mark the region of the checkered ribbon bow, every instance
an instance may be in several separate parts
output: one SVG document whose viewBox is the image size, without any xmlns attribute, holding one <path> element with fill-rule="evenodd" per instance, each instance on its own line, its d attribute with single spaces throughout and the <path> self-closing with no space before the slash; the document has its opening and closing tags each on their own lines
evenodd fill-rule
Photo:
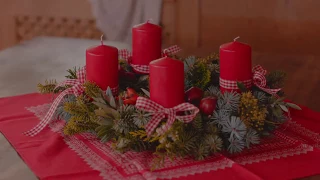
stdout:
<svg viewBox="0 0 320 180">
<path fill-rule="evenodd" d="M 272 95 L 275 95 L 279 90 L 280 92 L 281 88 L 277 89 L 270 89 L 266 87 L 266 80 L 265 76 L 267 72 L 265 69 L 264 69 L 259 65 L 258 65 L 253 68 L 253 84 L 263 91 Z"/>
<path fill-rule="evenodd" d="M 145 73 L 148 74 L 149 72 L 149 65 L 139 65 L 131 64 L 131 62 L 129 62 L 129 60 L 132 56 L 132 54 L 129 50 L 125 49 L 121 49 L 120 51 L 119 49 L 119 56 L 125 60 L 131 65 L 134 70 L 141 73 Z M 162 57 L 164 57 L 166 55 L 172 55 L 182 50 L 181 49 L 181 48 L 176 45 L 172 46 L 163 50 L 162 53 Z"/>
<path fill-rule="evenodd" d="M 41 131 L 50 123 L 55 112 L 60 103 L 64 97 L 65 96 L 69 94 L 73 94 L 76 96 L 78 96 L 82 94 L 84 90 L 83 86 L 82 86 L 86 79 L 86 73 L 85 66 L 78 71 L 77 72 L 77 78 L 79 79 L 69 79 L 57 85 L 55 88 L 56 89 L 59 87 L 67 85 L 73 86 L 64 91 L 55 99 L 46 115 L 42 121 L 37 125 L 30 130 L 24 133 L 25 134 L 28 136 L 34 136 L 38 134 Z"/>
<path fill-rule="evenodd" d="M 168 118 L 166 124 L 162 125 L 160 129 L 159 127 L 159 133 L 157 129 L 158 134 L 162 134 L 169 130 L 173 123 L 174 123 L 175 119 L 177 119 L 185 123 L 187 123 L 191 122 L 199 111 L 199 109 L 195 106 L 189 103 L 183 103 L 172 108 L 165 108 L 162 106 L 149 99 L 142 97 L 138 97 L 136 104 L 136 108 L 147 112 L 152 113 L 153 117 L 151 119 L 147 124 L 145 127 L 147 135 L 150 136 L 155 129 L 161 121 L 162 119 L 166 118 L 166 114 Z M 177 115 L 176 116 L 177 112 L 182 112 L 185 111 L 189 111 L 192 113 L 188 115 Z"/>
<path fill-rule="evenodd" d="M 77 78 L 79 79 L 69 79 L 58 84 L 55 88 L 56 89 L 61 86 L 70 85 L 71 87 L 65 90 L 61 93 L 58 96 L 54 101 L 51 106 L 49 110 L 43 120 L 37 125 L 30 130 L 24 133 L 25 135 L 30 136 L 34 136 L 38 134 L 41 131 L 50 123 L 55 112 L 60 103 L 66 95 L 73 94 L 77 96 L 81 95 L 84 91 L 83 83 L 86 81 L 86 68 L 85 66 L 78 71 L 77 72 Z M 118 86 L 114 88 L 111 88 L 111 90 L 114 95 L 119 93 L 118 92 Z"/>
</svg>

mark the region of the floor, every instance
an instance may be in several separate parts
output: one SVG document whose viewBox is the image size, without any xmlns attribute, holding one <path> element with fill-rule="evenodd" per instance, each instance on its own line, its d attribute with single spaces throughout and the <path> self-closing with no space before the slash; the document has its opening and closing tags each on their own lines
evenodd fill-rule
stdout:
<svg viewBox="0 0 320 180">
<path fill-rule="evenodd" d="M 99 44 L 99 41 L 87 40 L 67 39 L 55 38 L 41 37 L 19 45 L 13 48 L 0 52 L 0 98 L 2 97 L 34 92 L 36 91 L 36 84 L 43 81 L 48 78 L 56 78 L 58 81 L 64 78 L 66 68 L 71 68 L 74 66 L 82 66 L 85 62 L 85 49 L 90 46 Z M 285 89 L 288 98 L 299 104 L 308 106 L 316 111 L 320 112 L 320 57 L 305 55 L 288 55 L 261 53 L 253 53 L 253 64 L 260 64 L 268 70 L 282 69 L 288 73 L 288 77 Z M 32 180 L 36 178 L 11 147 L 10 145 L 0 133 L 0 170 L 1 174 L 0 179 L 28 179 Z M 121 48 L 131 48 L 125 45 L 112 42 L 108 44 Z M 306 179 L 311 180 L 320 179 L 320 176 L 314 176 Z"/>
</svg>

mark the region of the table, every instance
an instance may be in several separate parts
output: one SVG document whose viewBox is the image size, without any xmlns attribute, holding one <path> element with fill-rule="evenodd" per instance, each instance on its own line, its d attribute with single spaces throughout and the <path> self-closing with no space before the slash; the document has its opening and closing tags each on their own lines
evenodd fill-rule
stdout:
<svg viewBox="0 0 320 180">
<path fill-rule="evenodd" d="M 75 66 L 79 67 L 85 65 L 85 51 L 88 47 L 96 45 L 101 42 L 98 40 L 80 39 L 72 38 L 47 37 L 43 36 L 32 39 L 32 40 L 23 42 L 16 46 L 0 51 L 0 97 L 12 96 L 17 95 L 35 92 L 37 83 L 43 82 L 47 79 L 55 79 L 59 81 L 63 80 L 67 69 Z M 0 132 L 0 179 L 11 179 L 9 180 L 19 179 L 32 180 L 37 179 L 33 173 L 29 169 L 16 153 Z M 106 41 L 105 44 L 120 48 L 131 49 L 130 45 L 118 42 Z"/>
<path fill-rule="evenodd" d="M 84 134 L 80 136 L 73 136 L 69 137 L 61 136 L 59 129 L 62 125 L 60 121 L 53 123 L 37 136 L 32 138 L 20 134 L 36 124 L 45 114 L 50 105 L 51 95 L 42 95 L 35 93 L 30 94 L 0 99 L 0 108 L 2 112 L 0 116 L 0 131 L 2 132 L 24 160 L 40 179 L 119 179 L 125 177 L 132 179 L 153 179 L 156 177 L 163 177 L 180 178 L 186 175 L 187 179 L 200 178 L 198 179 L 213 178 L 240 179 L 288 179 L 299 178 L 314 175 L 320 173 L 320 170 L 317 165 L 320 160 L 320 114 L 304 107 L 302 111 L 292 111 L 293 120 L 288 124 L 278 131 L 274 133 L 273 138 L 264 139 L 264 143 L 240 155 L 231 156 L 227 155 L 218 155 L 211 158 L 204 162 L 195 162 L 191 160 L 178 160 L 168 164 L 167 168 L 155 172 L 151 172 L 146 169 L 150 164 L 151 156 L 149 153 L 137 153 L 131 152 L 124 154 L 117 153 L 111 150 L 109 145 L 101 145 L 94 137 L 89 134 Z M 273 141 L 274 137 L 278 141 Z"/>
</svg>

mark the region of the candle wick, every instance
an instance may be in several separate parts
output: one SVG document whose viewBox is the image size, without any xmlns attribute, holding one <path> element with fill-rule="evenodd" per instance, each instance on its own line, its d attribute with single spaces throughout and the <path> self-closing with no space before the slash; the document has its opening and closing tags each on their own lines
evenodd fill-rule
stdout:
<svg viewBox="0 0 320 180">
<path fill-rule="evenodd" d="M 103 45 L 103 33 L 101 36 L 101 45 Z"/>
<path fill-rule="evenodd" d="M 234 41 L 234 42 L 241 37 L 239 36 L 235 38 Z"/>
</svg>

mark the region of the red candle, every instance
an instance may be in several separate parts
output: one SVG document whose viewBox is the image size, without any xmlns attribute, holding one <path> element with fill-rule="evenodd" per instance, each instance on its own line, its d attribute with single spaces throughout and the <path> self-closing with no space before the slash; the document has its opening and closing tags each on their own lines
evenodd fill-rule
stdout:
<svg viewBox="0 0 320 180">
<path fill-rule="evenodd" d="M 118 49 L 114 47 L 101 44 L 101 45 L 90 48 L 86 50 L 86 79 L 89 81 L 96 83 L 102 90 L 106 90 L 108 88 L 106 87 L 114 88 L 118 86 Z"/>
<path fill-rule="evenodd" d="M 150 69 L 150 80 L 149 84 L 150 90 L 150 99 L 166 108 L 171 108 L 184 102 L 184 67 L 183 62 L 167 57 L 165 57 L 151 62 L 149 67 Z"/>
<path fill-rule="evenodd" d="M 252 71 L 251 52 L 251 48 L 249 45 L 241 43 L 236 41 L 237 37 L 233 42 L 227 43 L 220 46 L 220 89 L 222 92 L 229 91 L 239 91 L 236 86 L 235 86 L 236 88 L 230 88 L 230 83 L 234 85 L 239 81 L 243 82 L 247 87 L 251 87 Z M 228 85 L 229 83 L 229 88 L 225 86 L 223 82 L 222 81 L 226 82 L 226 80 Z"/>
<path fill-rule="evenodd" d="M 150 62 L 154 60 L 158 59 L 161 57 L 162 33 L 161 27 L 157 25 L 147 22 L 142 24 L 134 26 L 132 29 L 132 59 L 131 63 L 135 65 L 149 65 Z"/>
</svg>

